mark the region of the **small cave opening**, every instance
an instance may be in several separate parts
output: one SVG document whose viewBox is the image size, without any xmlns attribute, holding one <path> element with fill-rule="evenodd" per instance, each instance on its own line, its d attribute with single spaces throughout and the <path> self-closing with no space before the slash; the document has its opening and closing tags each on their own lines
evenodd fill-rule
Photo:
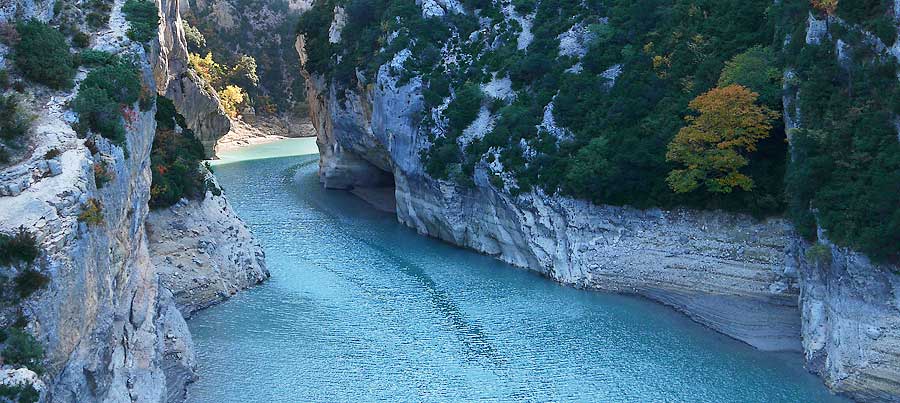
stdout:
<svg viewBox="0 0 900 403">
<path fill-rule="evenodd" d="M 394 174 L 388 163 L 381 167 L 354 153 L 339 147 L 326 149 L 324 154 L 320 153 L 320 180 L 326 188 L 347 190 L 378 210 L 392 213 L 396 213 L 395 186 Z"/>
</svg>

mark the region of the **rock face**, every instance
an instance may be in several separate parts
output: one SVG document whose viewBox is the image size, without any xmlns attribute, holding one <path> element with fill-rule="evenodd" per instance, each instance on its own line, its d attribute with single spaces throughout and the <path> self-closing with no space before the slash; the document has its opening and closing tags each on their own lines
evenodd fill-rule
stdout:
<svg viewBox="0 0 900 403">
<path fill-rule="evenodd" d="M 175 301 L 180 311 L 187 316 L 194 312 L 224 300 L 242 290 L 262 282 L 271 276 L 265 266 L 265 255 L 258 241 L 231 208 L 224 196 L 208 192 L 204 201 L 191 201 L 183 200 L 171 208 L 151 212 L 147 220 L 151 259 L 159 274 L 162 284 L 174 294 Z"/>
<path fill-rule="evenodd" d="M 189 68 L 187 47 L 179 8 L 182 0 L 160 0 L 159 4 L 162 16 L 159 33 L 159 45 L 152 48 L 154 64 L 153 69 L 157 84 L 157 91 L 173 101 L 179 113 L 183 115 L 188 126 L 202 143 L 207 157 L 214 158 L 216 142 L 229 131 L 231 123 L 220 103 L 217 95 L 213 89 L 207 85 Z"/>
<path fill-rule="evenodd" d="M 162 367 L 178 365 L 163 340 L 166 333 L 175 339 L 189 339 L 184 321 L 180 316 L 159 317 L 157 313 L 170 303 L 164 298 L 149 257 L 144 228 L 150 184 L 149 155 L 155 128 L 154 110 L 139 112 L 127 131 L 127 153 L 101 138 L 94 139 L 100 152 L 92 155 L 70 127 L 61 105 L 74 94 L 58 93 L 36 98 L 34 107 L 41 112 L 34 128 L 34 136 L 39 142 L 38 149 L 58 148 L 63 153 L 57 158 L 62 172 L 58 175 L 41 178 L 19 194 L 0 197 L 0 228 L 5 232 L 22 225 L 37 235 L 43 255 L 36 268 L 50 278 L 49 286 L 23 303 L 24 314 L 30 319 L 30 329 L 45 346 L 49 380 L 45 395 L 48 402 L 87 402 L 166 401 L 166 374 Z M 78 217 L 89 198 L 102 203 L 103 223 L 91 225 L 79 221 Z M 104 160 L 113 179 L 99 190 L 94 180 L 93 163 Z M 138 55 L 144 54 L 139 44 L 128 49 Z M 153 81 L 152 73 L 146 68 L 143 79 Z M 173 384 L 172 389 L 184 389 L 184 383 Z M 42 154 L 35 154 L 32 159 L 41 158 Z"/>
<path fill-rule="evenodd" d="M 860 401 L 891 402 L 900 401 L 900 359 L 900 300 L 900 278 L 896 267 L 874 264 L 862 255 L 832 245 L 818 257 L 806 257 L 809 246 L 797 241 L 797 251 L 802 252 L 800 262 L 803 345 L 808 368 L 823 377 L 831 389 L 843 392 Z"/>
</svg>

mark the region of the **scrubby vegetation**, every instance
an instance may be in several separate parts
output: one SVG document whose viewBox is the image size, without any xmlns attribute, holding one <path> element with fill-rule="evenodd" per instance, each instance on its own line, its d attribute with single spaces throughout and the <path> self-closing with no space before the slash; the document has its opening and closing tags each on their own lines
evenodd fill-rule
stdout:
<svg viewBox="0 0 900 403">
<path fill-rule="evenodd" d="M 206 192 L 206 174 L 199 168 L 204 155 L 202 144 L 194 136 L 193 132 L 188 129 L 183 117 L 176 112 L 173 102 L 165 98 L 157 97 L 157 131 L 151 153 L 151 168 L 152 172 L 151 197 L 149 202 L 150 208 L 163 208 L 171 206 L 183 198 L 194 199 L 202 199 Z"/>
<path fill-rule="evenodd" d="M 99 134 L 116 144 L 123 145 L 125 140 L 125 125 L 129 116 L 128 112 L 139 100 L 143 109 L 149 109 L 145 98 L 150 96 L 144 89 L 138 69 L 133 62 L 101 52 L 82 52 L 82 62 L 86 61 L 100 66 L 90 72 L 81 84 L 78 94 L 72 103 L 72 109 L 80 116 L 75 128 L 79 133 L 84 134 L 89 130 Z"/>
<path fill-rule="evenodd" d="M 32 385 L 22 386 L 12 386 L 0 385 L 0 397 L 8 399 L 13 402 L 22 403 L 34 403 L 38 402 L 40 395 L 38 391 Z"/>
<path fill-rule="evenodd" d="M 240 65 L 243 60 L 252 59 L 257 66 L 258 80 L 252 84 L 248 82 L 234 81 L 228 83 L 242 88 L 246 95 L 245 103 L 261 115 L 273 115 L 296 114 L 305 103 L 304 81 L 296 73 L 300 68 L 294 45 L 296 37 L 295 28 L 300 12 L 290 9 L 288 0 L 224 0 L 233 16 L 262 15 L 271 16 L 257 20 L 250 18 L 235 18 L 233 26 L 218 23 L 216 15 L 218 6 L 213 7 L 213 3 L 193 2 L 190 12 L 182 15 L 186 22 L 185 32 L 190 52 L 202 55 L 211 53 L 217 62 L 226 66 Z M 218 91 L 226 86 L 214 86 Z"/>
<path fill-rule="evenodd" d="M 78 217 L 78 220 L 85 223 L 90 226 L 102 224 L 104 222 L 103 211 L 103 204 L 97 199 L 91 198 L 82 206 L 82 210 Z"/>
<path fill-rule="evenodd" d="M 785 52 L 786 64 L 794 69 L 795 75 L 789 84 L 792 90 L 801 94 L 797 105 L 790 105 L 799 108 L 800 129 L 792 132 L 792 159 L 788 169 L 787 188 L 790 215 L 803 235 L 812 240 L 816 239 L 816 227 L 825 228 L 828 240 L 863 251 L 877 259 L 900 259 L 900 144 L 893 121 L 900 112 L 900 84 L 897 79 L 898 63 L 893 57 L 870 46 L 857 29 L 832 25 L 831 36 L 824 37 L 820 45 L 807 45 L 802 40 L 792 41 Z M 838 16 L 858 16 L 848 19 L 867 29 L 875 29 L 887 15 L 882 7 L 884 2 L 873 2 L 841 1 L 834 10 Z M 781 11 L 796 23 L 806 17 L 806 8 L 795 5 L 791 8 L 786 5 Z M 845 59 L 840 59 L 835 49 L 838 39 L 847 44 Z"/>
<path fill-rule="evenodd" d="M 32 118 L 24 109 L 21 104 L 18 96 L 14 94 L 4 95 L 0 91 L 0 144 L 0 163 L 6 163 L 9 159 L 9 153 L 6 149 L 19 149 L 24 146 L 25 138 L 31 127 Z"/>
<path fill-rule="evenodd" d="M 900 110 L 896 59 L 864 36 L 865 29 L 890 47 L 897 36 L 888 0 L 813 0 L 809 2 L 648 0 L 574 1 L 568 0 L 514 1 L 516 13 L 533 14 L 532 41 L 519 50 L 522 27 L 516 16 L 493 1 L 463 0 L 466 12 L 425 19 L 413 0 L 394 0 L 375 4 L 362 0 L 320 0 L 299 21 L 299 31 L 305 36 L 308 54 L 307 69 L 334 81 L 339 100 L 347 90 L 370 89 L 378 69 L 407 48 L 413 55 L 389 72 L 403 85 L 415 76 L 422 80 L 425 105 L 419 130 L 430 136 L 431 146 L 421 156 L 428 174 L 471 187 L 476 165 L 496 160 L 516 179 L 506 191 L 515 194 L 536 188 L 606 204 L 646 207 L 722 209 L 763 216 L 789 213 L 803 233 L 814 239 L 816 225 L 825 229 L 831 241 L 863 251 L 876 258 L 897 258 L 900 248 L 900 152 L 893 120 Z M 788 168 L 785 122 L 776 112 L 782 111 L 782 76 L 785 69 L 795 69 L 787 88 L 802 94 L 797 105 L 786 105 L 789 112 L 799 107 L 800 129 L 792 133 L 792 162 Z M 810 12 L 822 19 L 831 14 L 848 23 L 831 22 L 821 45 L 805 45 L 805 20 Z M 480 139 L 461 135 L 484 107 L 490 111 L 494 127 Z M 511 80 L 515 98 L 493 99 L 481 92 L 483 85 L 501 77 Z M 344 7 L 347 17 L 340 44 L 331 44 L 328 37 L 336 6 Z M 578 37 L 582 46 L 561 50 L 561 36 Z M 557 126 L 551 131 L 540 124 L 549 109 Z M 846 44 L 844 60 L 838 60 L 837 39 Z M 492 176 L 493 186 L 504 187 L 498 177 Z M 441 55 L 448 50 L 456 55 L 448 59 Z"/>
<path fill-rule="evenodd" d="M 68 44 L 64 35 L 54 28 L 35 19 L 18 23 L 15 28 L 18 37 L 11 44 L 14 50 L 13 57 L 15 64 L 24 76 L 28 79 L 55 89 L 67 89 L 72 87 L 76 69 Z"/>
<path fill-rule="evenodd" d="M 157 35 L 160 21 L 158 8 L 155 2 L 151 0 L 126 0 L 122 8 L 123 13 L 130 26 L 127 32 L 127 36 L 134 41 L 142 43 L 147 43 Z"/>
<path fill-rule="evenodd" d="M 2 334 L 2 341 L 5 346 L 2 351 L 3 363 L 19 367 L 24 366 L 39 374 L 43 372 L 43 368 L 42 361 L 44 356 L 43 347 L 31 334 L 24 330 L 16 327 L 12 327 L 0 330 L 0 334 Z"/>
<path fill-rule="evenodd" d="M 0 266 L 17 265 L 21 264 L 30 265 L 38 256 L 40 252 L 37 246 L 37 242 L 35 236 L 29 232 L 24 227 L 20 227 L 14 234 L 10 235 L 0 233 Z"/>
<path fill-rule="evenodd" d="M 189 53 L 189 62 L 196 73 L 210 86 L 217 92 L 221 104 L 230 117 L 237 117 L 241 108 L 250 100 L 244 88 L 250 88 L 256 86 L 259 78 L 256 74 L 256 63 L 254 59 L 247 56 L 242 57 L 232 68 L 215 62 L 212 53 L 208 52 L 204 58 L 194 53 Z"/>
<path fill-rule="evenodd" d="M 13 286 L 14 296 L 9 295 L 5 288 L 6 280 L 5 276 L 0 283 L 0 295 L 4 295 L 4 300 L 12 299 L 17 300 L 28 297 L 36 291 L 44 287 L 49 282 L 49 278 L 31 267 L 40 253 L 35 236 L 21 226 L 14 234 L 9 235 L 0 233 L 0 267 L 7 266 L 14 266 L 19 268 L 18 274 L 13 278 Z"/>
</svg>

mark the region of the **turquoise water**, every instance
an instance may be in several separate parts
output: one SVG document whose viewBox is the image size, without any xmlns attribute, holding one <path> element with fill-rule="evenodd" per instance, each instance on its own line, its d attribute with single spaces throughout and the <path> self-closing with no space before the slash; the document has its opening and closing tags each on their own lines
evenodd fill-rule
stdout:
<svg viewBox="0 0 900 403">
<path fill-rule="evenodd" d="M 547 401 L 574 402 L 842 402 L 828 393 L 819 379 L 802 370 L 799 355 L 763 353 L 700 326 L 663 306 L 638 298 L 572 289 L 486 257 L 420 236 L 397 223 L 394 216 L 375 211 L 348 193 L 321 189 L 316 176 L 317 155 L 248 160 L 265 156 L 316 152 L 311 138 L 248 148 L 220 161 L 214 169 L 233 206 L 264 244 L 272 281 L 198 314 L 189 321 L 198 352 L 200 380 L 192 387 L 189 401 L 197 403 L 390 401 L 395 402 Z"/>
</svg>

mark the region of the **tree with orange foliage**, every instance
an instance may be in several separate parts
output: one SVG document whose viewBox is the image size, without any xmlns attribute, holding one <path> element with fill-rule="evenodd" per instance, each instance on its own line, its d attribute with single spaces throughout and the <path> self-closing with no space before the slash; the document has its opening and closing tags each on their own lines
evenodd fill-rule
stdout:
<svg viewBox="0 0 900 403">
<path fill-rule="evenodd" d="M 810 0 L 811 5 L 815 8 L 826 13 L 828 15 L 834 15 L 839 2 L 839 0 Z"/>
<path fill-rule="evenodd" d="M 704 184 L 709 192 L 720 193 L 729 193 L 736 187 L 749 192 L 753 186 L 753 180 L 738 171 L 749 163 L 748 154 L 756 150 L 756 142 L 768 136 L 772 126 L 772 121 L 780 115 L 767 107 L 756 104 L 758 94 L 740 85 L 735 84 L 720 88 L 715 88 L 691 101 L 689 107 L 699 114 L 684 117 L 689 126 L 682 128 L 668 146 L 667 160 L 680 164 L 684 168 L 671 171 L 667 178 L 667 183 L 677 193 L 687 193 Z"/>
</svg>

